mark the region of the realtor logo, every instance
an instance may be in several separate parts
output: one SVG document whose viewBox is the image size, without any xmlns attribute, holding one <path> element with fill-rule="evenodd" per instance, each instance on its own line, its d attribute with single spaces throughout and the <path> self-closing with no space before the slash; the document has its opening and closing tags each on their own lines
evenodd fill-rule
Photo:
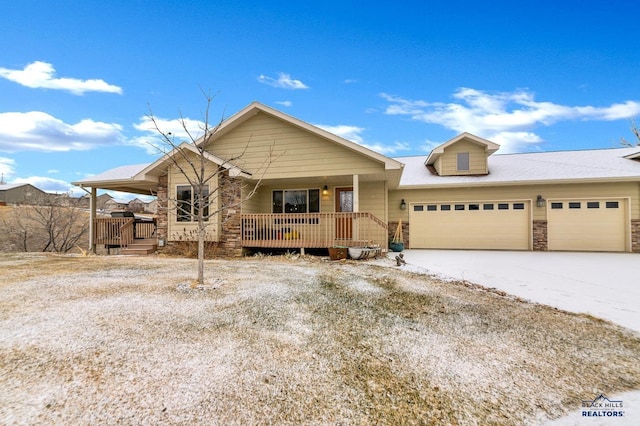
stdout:
<svg viewBox="0 0 640 426">
<path fill-rule="evenodd" d="M 603 394 L 601 394 L 592 400 L 583 400 L 581 413 L 582 417 L 624 417 L 623 405 L 623 401 L 619 400 L 611 400 Z"/>
</svg>

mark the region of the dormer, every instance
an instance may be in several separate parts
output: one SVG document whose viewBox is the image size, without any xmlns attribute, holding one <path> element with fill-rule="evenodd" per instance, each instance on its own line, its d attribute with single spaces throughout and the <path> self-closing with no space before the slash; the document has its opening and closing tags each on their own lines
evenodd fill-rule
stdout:
<svg viewBox="0 0 640 426">
<path fill-rule="evenodd" d="M 425 165 L 430 168 L 433 168 L 438 175 L 445 176 L 486 175 L 489 173 L 487 158 L 499 149 L 499 145 L 495 143 L 465 132 L 442 144 L 433 149 L 426 160 Z"/>
</svg>

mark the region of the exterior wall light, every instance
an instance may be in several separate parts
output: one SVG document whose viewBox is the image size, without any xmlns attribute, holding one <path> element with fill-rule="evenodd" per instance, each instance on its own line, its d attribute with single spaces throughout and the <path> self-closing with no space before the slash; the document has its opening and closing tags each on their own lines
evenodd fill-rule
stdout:
<svg viewBox="0 0 640 426">
<path fill-rule="evenodd" d="M 322 190 L 322 194 L 323 196 L 327 196 L 329 193 L 327 184 L 326 186 L 325 184 Z"/>
<path fill-rule="evenodd" d="M 400 209 L 402 210 L 406 210 L 407 206 L 405 200 L 406 199 L 402 199 L 400 205 Z"/>
<path fill-rule="evenodd" d="M 537 195 L 536 202 L 537 207 L 544 207 L 545 205 L 546 200 L 541 196 L 543 195 Z"/>
</svg>

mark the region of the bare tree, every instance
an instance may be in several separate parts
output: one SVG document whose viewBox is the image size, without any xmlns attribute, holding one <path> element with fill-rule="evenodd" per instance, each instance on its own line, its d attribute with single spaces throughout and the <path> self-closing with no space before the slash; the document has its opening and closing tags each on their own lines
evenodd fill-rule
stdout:
<svg viewBox="0 0 640 426">
<path fill-rule="evenodd" d="M 635 145 L 640 147 L 640 129 L 637 124 L 635 119 L 630 119 L 631 125 L 630 129 L 633 134 L 634 135 L 636 140 L 635 142 L 631 142 L 627 140 L 623 137 L 621 139 L 621 143 L 622 145 L 627 147 L 631 147 Z"/>
<path fill-rule="evenodd" d="M 76 247 L 79 241 L 87 235 L 88 231 L 87 215 L 85 211 L 77 207 L 62 202 L 62 199 L 48 195 L 42 198 L 34 205 L 17 205 L 2 221 L 5 235 L 12 250 L 23 251 L 59 252 L 66 253 Z"/>
<path fill-rule="evenodd" d="M 246 196 L 235 203 L 223 205 L 217 202 L 224 190 L 219 184 L 221 175 L 236 167 L 234 163 L 243 157 L 249 145 L 250 139 L 238 154 L 224 159 L 219 159 L 210 153 L 212 139 L 224 121 L 224 116 L 214 125 L 210 124 L 210 109 L 214 96 L 202 91 L 207 103 L 198 134 L 194 134 L 186 118 L 180 113 L 180 125 L 187 137 L 187 141 L 177 141 L 172 132 L 164 130 L 151 111 L 148 116 L 161 140 L 161 146 L 153 145 L 169 160 L 172 165 L 186 181 L 193 192 L 192 196 L 169 198 L 178 216 L 195 217 L 197 225 L 196 229 L 198 248 L 198 270 L 195 285 L 204 285 L 204 263 L 207 228 L 215 222 L 209 219 L 217 217 L 223 220 L 223 211 L 237 208 L 255 194 L 262 181 L 262 177 L 275 158 L 272 145 L 258 171 L 254 171 L 253 180 Z M 230 190 L 238 189 L 232 186 Z M 221 161 L 212 161 L 214 158 Z"/>
</svg>

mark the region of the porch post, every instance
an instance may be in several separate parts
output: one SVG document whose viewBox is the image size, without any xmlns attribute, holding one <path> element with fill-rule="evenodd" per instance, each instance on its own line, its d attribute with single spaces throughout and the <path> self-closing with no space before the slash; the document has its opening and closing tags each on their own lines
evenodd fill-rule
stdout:
<svg viewBox="0 0 640 426">
<path fill-rule="evenodd" d="M 359 175 L 353 175 L 353 212 L 355 213 L 359 212 Z M 357 218 L 353 218 L 352 223 L 353 221 L 352 232 L 352 238 L 356 241 L 360 239 L 359 232 L 359 222 Z"/>
<path fill-rule="evenodd" d="M 97 207 L 96 208 L 97 200 L 96 194 L 97 192 L 96 188 L 92 187 L 90 195 L 90 215 L 89 222 L 90 220 L 89 229 L 89 248 L 90 252 L 94 254 L 96 253 L 95 236 L 95 222 Z"/>
<path fill-rule="evenodd" d="M 359 212 L 359 175 L 353 175 L 353 212 Z"/>
</svg>

